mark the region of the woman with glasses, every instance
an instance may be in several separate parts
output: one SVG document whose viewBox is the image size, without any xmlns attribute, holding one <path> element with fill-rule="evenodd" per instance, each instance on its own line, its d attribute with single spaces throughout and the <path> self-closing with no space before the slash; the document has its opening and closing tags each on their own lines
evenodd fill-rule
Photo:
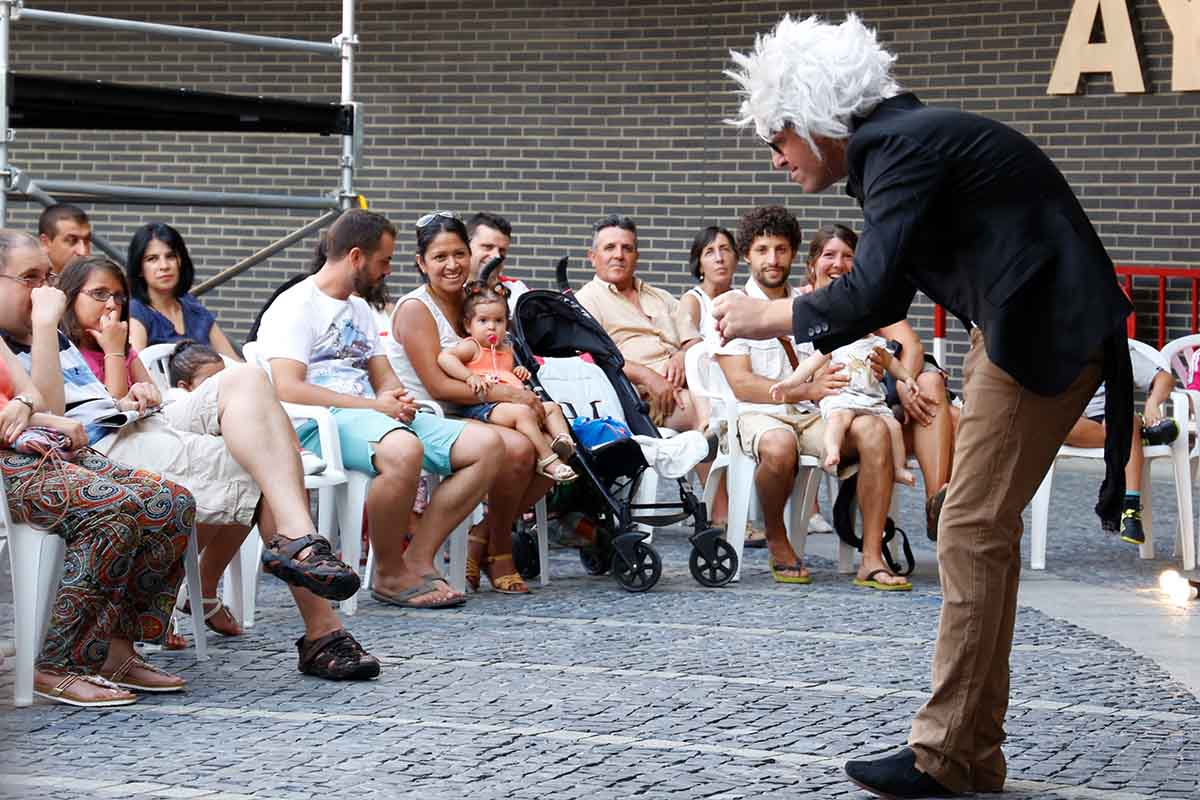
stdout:
<svg viewBox="0 0 1200 800">
<path fill-rule="evenodd" d="M 160 404 L 161 397 L 148 372 L 129 342 L 128 289 L 123 271 L 105 256 L 89 256 L 71 261 L 58 278 L 58 287 L 66 297 L 66 307 L 60 322 L 60 330 L 77 348 L 85 361 L 115 400 L 130 395 L 138 401 L 137 411 L 144 411 Z M 202 583 L 204 588 L 206 621 L 212 630 L 226 636 L 239 636 L 243 631 L 229 612 L 216 598 L 216 585 L 221 573 L 245 537 L 248 529 L 227 525 L 213 526 L 201 525 L 201 539 L 204 543 L 211 539 L 215 545 L 205 556 Z M 185 646 L 185 642 L 171 634 L 167 645 L 170 650 Z M 184 482 L 195 487 L 195 482 Z"/>
<path fill-rule="evenodd" d="M 450 414 L 479 401 L 468 382 L 448 376 L 438 363 L 438 355 L 467 335 L 463 325 L 464 285 L 469 277 L 470 251 L 466 225 L 450 212 L 440 211 L 422 216 L 416 223 L 416 264 L 424 283 L 399 299 L 393 312 L 390 360 L 402 383 L 416 399 L 439 401 Z M 505 452 L 499 456 L 505 465 L 488 494 L 488 517 L 470 531 L 467 564 L 467 579 L 472 588 L 478 588 L 481 573 L 486 575 L 495 590 L 508 593 L 525 593 L 529 591 L 514 566 L 511 549 L 511 530 L 516 518 L 547 492 L 553 481 L 535 475 L 536 453 L 530 440 L 516 430 L 489 425 L 503 440 Z M 526 405 L 544 421 L 545 412 L 540 399 L 530 389 L 502 384 L 492 387 L 488 400 Z M 470 425 L 488 424 L 471 420 Z"/>
<path fill-rule="evenodd" d="M 209 346 L 221 354 L 240 360 L 238 354 L 210 311 L 190 293 L 195 273 L 194 266 L 183 238 L 176 229 L 164 223 L 146 223 L 135 232 L 129 246 L 127 262 L 128 282 L 132 292 L 130 306 L 130 342 L 139 350 L 151 344 L 168 343 L 189 339 Z"/>
</svg>

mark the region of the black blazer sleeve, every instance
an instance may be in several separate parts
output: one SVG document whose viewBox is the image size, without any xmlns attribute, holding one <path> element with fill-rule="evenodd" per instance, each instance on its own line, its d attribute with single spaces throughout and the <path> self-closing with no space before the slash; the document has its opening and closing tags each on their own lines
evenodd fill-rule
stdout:
<svg viewBox="0 0 1200 800">
<path fill-rule="evenodd" d="M 798 341 L 811 341 L 824 353 L 858 339 L 870 332 L 905 318 L 917 290 L 906 276 L 904 265 L 913 260 L 912 248 L 927 209 L 945 176 L 944 162 L 905 136 L 886 136 L 864 144 L 870 150 L 856 154 L 851 164 L 862 158 L 862 176 L 856 176 L 852 165 L 850 181 L 861 181 L 864 225 L 855 254 L 854 269 L 823 290 L 799 297 L 793 303 L 793 330 Z"/>
</svg>

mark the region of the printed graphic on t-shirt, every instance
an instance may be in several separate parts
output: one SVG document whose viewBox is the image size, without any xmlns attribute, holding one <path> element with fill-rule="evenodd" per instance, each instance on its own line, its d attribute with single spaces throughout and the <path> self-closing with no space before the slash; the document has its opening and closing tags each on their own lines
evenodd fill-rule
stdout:
<svg viewBox="0 0 1200 800">
<path fill-rule="evenodd" d="M 351 307 L 347 305 L 345 312 L 335 317 L 326 331 L 317 338 L 313 345 L 306 378 L 309 382 L 339 393 L 368 397 L 374 396 L 367 372 L 367 363 L 373 352 L 375 342 L 367 337 L 354 323 Z"/>
</svg>

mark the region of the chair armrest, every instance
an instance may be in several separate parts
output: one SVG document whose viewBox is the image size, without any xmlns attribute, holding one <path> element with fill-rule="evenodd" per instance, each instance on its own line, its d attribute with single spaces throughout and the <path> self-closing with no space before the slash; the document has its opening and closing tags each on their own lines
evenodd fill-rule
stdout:
<svg viewBox="0 0 1200 800">
<path fill-rule="evenodd" d="M 444 418 L 445 414 L 443 409 L 440 404 L 434 401 L 420 400 L 416 400 L 415 403 L 419 408 L 423 408 L 433 413 L 440 418 Z"/>
<path fill-rule="evenodd" d="M 336 422 L 329 408 L 318 406 L 281 402 L 281 406 L 294 423 L 298 420 L 310 420 L 316 423 L 321 450 L 321 457 L 325 460 L 327 467 L 340 471 L 344 471 Z"/>
</svg>

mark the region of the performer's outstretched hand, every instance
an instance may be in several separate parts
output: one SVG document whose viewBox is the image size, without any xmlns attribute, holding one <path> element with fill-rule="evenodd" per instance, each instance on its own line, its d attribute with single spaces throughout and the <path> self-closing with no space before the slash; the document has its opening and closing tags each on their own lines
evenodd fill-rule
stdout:
<svg viewBox="0 0 1200 800">
<path fill-rule="evenodd" d="M 792 309 L 792 299 L 770 300 L 751 298 L 739 291 L 729 291 L 718 296 L 713 302 L 713 311 L 723 343 L 739 338 L 766 339 L 789 335 L 791 331 Z"/>
</svg>

